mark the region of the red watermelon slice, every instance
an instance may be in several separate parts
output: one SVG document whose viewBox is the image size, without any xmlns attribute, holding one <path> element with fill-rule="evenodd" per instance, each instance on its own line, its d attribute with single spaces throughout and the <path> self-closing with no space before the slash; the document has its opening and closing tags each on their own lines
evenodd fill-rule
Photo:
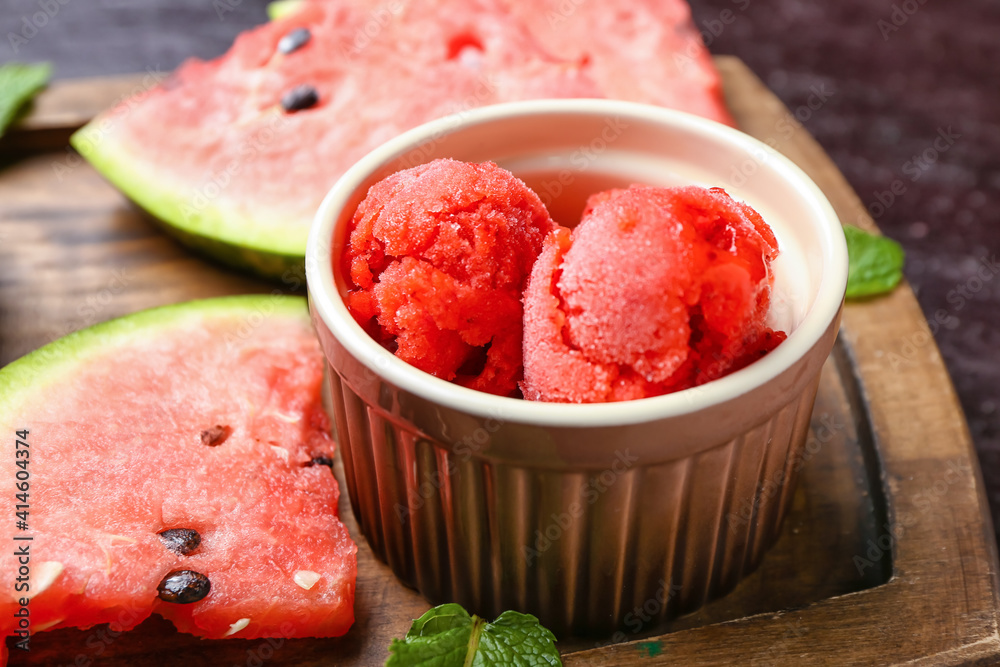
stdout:
<svg viewBox="0 0 1000 667">
<path fill-rule="evenodd" d="M 15 591 L 10 580 L 0 595 L 0 622 L 4 635 L 15 634 L 22 598 L 29 598 L 30 631 L 111 623 L 116 631 L 133 627 L 154 612 L 168 618 L 182 631 L 209 638 L 341 636 L 352 625 L 357 549 L 337 515 L 338 486 L 328 464 L 334 452 L 321 402 L 323 362 L 302 298 L 266 296 L 208 300 L 146 311 L 70 335 L 0 369 L 0 423 L 10 459 L 25 463 L 0 465 L 0 486 L 12 492 L 19 481 L 26 482 L 26 529 L 18 530 L 13 517 L 5 523 L 5 548 L 0 554 L 0 569 L 12 579 L 21 564 L 10 545 L 29 550 L 27 588 Z"/>
<path fill-rule="evenodd" d="M 129 197 L 164 222 L 169 232 L 222 260 L 277 278 L 301 266 L 309 224 L 324 195 L 344 170 L 378 144 L 421 123 L 446 114 L 495 103 L 534 98 L 611 97 L 676 107 L 726 122 L 732 122 L 722 102 L 718 77 L 692 24 L 684 0 L 625 0 L 613 3 L 554 0 L 308 0 L 284 7 L 284 17 L 240 35 L 227 55 L 210 62 L 190 60 L 161 85 L 105 112 L 72 137 L 74 146 Z"/>
<path fill-rule="evenodd" d="M 687 0 L 629 0 L 625 1 L 575 0 L 504 0 L 513 14 L 527 26 L 534 37 L 555 55 L 563 60 L 587 63 L 585 71 L 597 84 L 605 97 L 647 103 L 685 111 L 731 125 L 733 120 L 723 101 L 720 78 L 700 35 L 694 26 Z"/>
</svg>

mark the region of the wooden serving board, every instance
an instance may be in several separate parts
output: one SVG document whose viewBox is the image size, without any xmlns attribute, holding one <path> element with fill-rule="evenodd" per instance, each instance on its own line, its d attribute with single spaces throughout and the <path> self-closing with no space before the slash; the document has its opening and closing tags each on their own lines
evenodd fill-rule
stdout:
<svg viewBox="0 0 1000 667">
<path fill-rule="evenodd" d="M 824 370 L 799 487 L 781 537 L 760 568 L 728 596 L 663 627 L 632 627 L 613 645 L 607 639 L 562 638 L 559 645 L 567 665 L 862 664 L 983 664 L 999 661 L 997 555 L 980 472 L 961 410 L 924 318 L 910 289 L 904 286 L 888 296 L 846 306 L 839 344 Z M 275 290 L 274 285 L 218 268 L 174 243 L 65 146 L 70 131 L 141 82 L 140 76 L 58 83 L 43 94 L 21 126 L 0 143 L 0 363 L 6 363 L 72 330 L 149 307 L 201 297 Z M 205 641 L 175 632 L 169 622 L 153 617 L 132 632 L 116 636 L 105 627 L 47 632 L 33 637 L 31 653 L 11 650 L 11 665 L 370 665 L 383 663 L 391 637 L 400 637 L 429 605 L 374 558 L 354 520 L 345 491 L 340 512 L 359 545 L 357 621 L 346 637 L 335 639 Z M 738 59 L 718 57 L 727 99 L 741 129 L 786 153 L 820 185 L 843 220 L 874 228 L 862 205 L 828 157 L 785 108 Z"/>
</svg>

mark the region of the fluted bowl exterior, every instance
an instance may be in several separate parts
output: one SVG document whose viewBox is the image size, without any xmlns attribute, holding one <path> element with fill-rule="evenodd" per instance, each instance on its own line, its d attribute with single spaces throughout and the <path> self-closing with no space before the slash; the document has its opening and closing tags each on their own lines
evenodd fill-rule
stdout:
<svg viewBox="0 0 1000 667">
<path fill-rule="evenodd" d="M 375 552 L 403 580 L 435 603 L 455 601 L 490 619 L 508 608 L 533 613 L 558 634 L 607 635 L 617 630 L 636 632 L 693 609 L 726 592 L 756 566 L 777 536 L 794 491 L 821 368 L 835 341 L 846 282 L 846 249 L 835 213 L 813 183 L 790 163 L 740 132 L 678 112 L 606 100 L 558 100 L 499 105 L 436 121 L 401 136 L 373 152 L 338 181 L 317 216 L 306 255 L 311 313 L 329 366 L 331 406 L 349 494 L 362 531 Z M 692 181 L 710 180 L 746 155 L 756 156 L 755 182 L 728 190 L 778 219 L 779 244 L 803 256 L 797 296 L 788 299 L 790 337 L 764 359 L 723 379 L 667 396 L 603 405 L 546 404 L 492 396 L 447 383 L 408 366 L 368 338 L 347 312 L 339 260 L 351 214 L 372 184 L 396 170 L 442 157 L 479 161 L 492 159 L 539 188 L 539 166 L 554 156 L 567 155 L 608 126 L 609 118 L 623 128 L 616 148 L 587 166 L 589 178 L 628 169 L 629 159 L 665 158 L 670 166 L 694 164 Z M 561 174 L 554 158 L 548 174 Z"/>
</svg>

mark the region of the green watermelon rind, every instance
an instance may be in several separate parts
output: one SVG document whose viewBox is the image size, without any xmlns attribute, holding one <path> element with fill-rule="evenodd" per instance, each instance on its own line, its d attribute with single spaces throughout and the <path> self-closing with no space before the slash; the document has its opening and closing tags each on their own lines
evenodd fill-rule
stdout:
<svg viewBox="0 0 1000 667">
<path fill-rule="evenodd" d="M 97 171 L 158 222 L 165 231 L 182 243 L 232 268 L 251 272 L 269 279 L 287 282 L 301 279 L 304 274 L 304 256 L 308 227 L 294 233 L 271 224 L 256 224 L 240 211 L 228 210 L 219 200 L 195 209 L 177 188 L 172 188 L 141 158 L 136 157 L 111 134 L 104 131 L 105 113 L 98 116 L 71 136 L 70 143 Z"/>
<path fill-rule="evenodd" d="M 305 297 L 269 294 L 232 296 L 191 301 L 149 309 L 94 325 L 62 337 L 16 360 L 0 369 L 0 414 L 7 420 L 16 419 L 19 409 L 34 400 L 45 400 L 45 388 L 70 377 L 75 369 L 121 345 L 137 339 L 150 339 L 191 320 L 217 319 L 225 317 L 244 318 L 247 326 L 263 326 L 260 322 L 255 325 L 250 321 L 253 315 L 294 318 L 309 323 L 309 315 Z"/>
<path fill-rule="evenodd" d="M 266 5 L 265 10 L 270 20 L 278 20 L 287 16 L 295 12 L 302 4 L 306 0 L 275 0 Z"/>
</svg>

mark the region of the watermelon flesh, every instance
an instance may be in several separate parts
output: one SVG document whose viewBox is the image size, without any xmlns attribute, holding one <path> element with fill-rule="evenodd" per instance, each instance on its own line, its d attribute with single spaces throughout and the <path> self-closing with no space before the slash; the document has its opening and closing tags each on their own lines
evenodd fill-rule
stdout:
<svg viewBox="0 0 1000 667">
<path fill-rule="evenodd" d="M 374 147 L 416 125 L 447 114 L 501 102 L 536 98 L 609 97 L 676 107 L 731 124 L 721 96 L 718 76 L 691 23 L 689 8 L 682 0 L 630 0 L 605 8 L 605 3 L 585 2 L 568 11 L 563 0 L 396 0 L 306 0 L 288 11 L 282 18 L 240 35 L 227 55 L 210 62 L 190 60 L 161 85 L 108 110 L 74 135 L 73 143 L 105 176 L 181 238 L 224 261 L 279 278 L 302 262 L 309 224 L 325 193 L 346 169 Z M 300 85 L 312 86 L 318 97 L 316 105 L 293 112 L 283 110 L 282 97 Z M 278 43 L 293 30 L 305 27 L 311 38 L 295 51 L 280 53 Z"/>
<path fill-rule="evenodd" d="M 689 112 L 730 125 L 734 122 L 723 101 L 720 78 L 700 35 L 694 26 L 689 5 L 683 0 L 629 0 L 625 2 L 605 2 L 589 0 L 506 0 L 510 10 L 549 51 L 564 61 L 586 63 L 585 71 L 600 89 L 604 97 L 652 104 Z"/>
<path fill-rule="evenodd" d="M 31 535 L 31 631 L 109 623 L 117 630 L 131 629 L 154 612 L 171 620 L 179 630 L 207 638 L 340 636 L 352 625 L 357 549 L 337 515 L 338 485 L 327 463 L 334 453 L 321 400 L 323 362 L 302 298 L 267 296 L 209 300 L 148 311 L 72 334 L 0 370 L 0 422 L 7 436 L 29 429 L 30 529 L 22 533 L 7 522 L 7 545 L 15 535 Z M 170 572 L 191 569 L 208 577 L 212 588 L 204 599 L 186 605 L 159 600 L 157 587 Z M 168 549 L 157 533 L 177 528 L 197 530 L 202 543 L 185 556 Z M 6 636 L 14 633 L 19 596 L 8 585 L 0 595 L 0 615 Z M 0 555 L 2 572 L 17 572 L 17 561 L 9 548 Z M 14 467 L 1 466 L 0 485 L 14 489 Z M 218 430 L 229 436 L 211 441 Z"/>
</svg>

